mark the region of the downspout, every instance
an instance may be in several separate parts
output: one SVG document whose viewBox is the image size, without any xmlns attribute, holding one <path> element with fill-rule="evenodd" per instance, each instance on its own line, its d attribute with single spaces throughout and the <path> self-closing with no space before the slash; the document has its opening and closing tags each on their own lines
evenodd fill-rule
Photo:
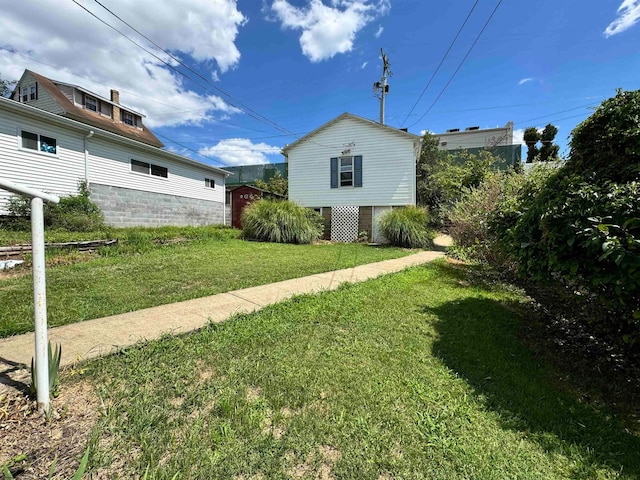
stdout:
<svg viewBox="0 0 640 480">
<path fill-rule="evenodd" d="M 84 138 L 84 161 L 85 173 L 84 178 L 87 188 L 89 188 L 89 164 L 88 141 L 89 139 L 94 136 L 94 132 L 92 129 Z"/>
</svg>

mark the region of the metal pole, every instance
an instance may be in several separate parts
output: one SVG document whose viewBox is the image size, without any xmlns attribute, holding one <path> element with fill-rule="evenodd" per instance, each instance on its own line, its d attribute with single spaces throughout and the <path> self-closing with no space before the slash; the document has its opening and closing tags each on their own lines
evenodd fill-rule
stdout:
<svg viewBox="0 0 640 480">
<path fill-rule="evenodd" d="M 34 196 L 31 200 L 32 253 L 33 273 L 33 286 L 35 333 L 35 359 L 37 395 L 37 404 L 39 412 L 48 412 L 50 407 L 48 348 L 46 292 L 44 230 L 43 199 Z"/>
</svg>

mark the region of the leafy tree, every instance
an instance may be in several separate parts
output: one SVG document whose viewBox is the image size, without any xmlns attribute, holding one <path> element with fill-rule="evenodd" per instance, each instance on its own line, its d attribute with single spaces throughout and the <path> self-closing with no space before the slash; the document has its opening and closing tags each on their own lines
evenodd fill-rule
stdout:
<svg viewBox="0 0 640 480">
<path fill-rule="evenodd" d="M 541 136 L 537 128 L 533 127 L 529 127 L 525 129 L 523 137 L 524 141 L 527 146 L 527 158 L 526 163 L 531 163 L 535 160 L 539 153 L 539 150 L 537 146 Z"/>
<path fill-rule="evenodd" d="M 539 151 L 539 160 L 543 162 L 554 161 L 558 159 L 559 146 L 553 143 L 558 132 L 558 128 L 551 124 L 548 124 L 541 133 L 540 138 L 542 145 Z"/>
<path fill-rule="evenodd" d="M 13 90 L 13 88 L 12 87 L 18 82 L 15 80 L 7 80 L 3 78 L 1 74 L 0 75 L 0 96 L 5 97 L 9 97 Z"/>
<path fill-rule="evenodd" d="M 266 182 L 261 179 L 256 179 L 254 183 L 256 187 L 266 191 L 285 196 L 288 196 L 288 180 L 284 178 L 278 173 L 270 178 L 268 182 Z"/>
<path fill-rule="evenodd" d="M 616 96 L 606 100 L 594 111 L 592 115 L 574 129 L 570 143 L 570 157 L 567 163 L 567 167 L 571 172 L 584 176 L 591 176 L 596 181 L 610 180 L 616 182 L 640 181 L 640 90 L 630 91 L 617 90 Z"/>
<path fill-rule="evenodd" d="M 472 154 L 466 151 L 458 153 L 455 157 L 438 148 L 439 140 L 428 132 L 423 135 L 421 152 L 417 166 L 417 196 L 418 204 L 428 208 L 432 224 L 439 225 L 443 224 L 451 208 L 462 195 L 465 189 L 477 187 L 496 166 L 502 160 L 494 156 L 488 151 L 483 151 L 478 154 Z"/>
</svg>

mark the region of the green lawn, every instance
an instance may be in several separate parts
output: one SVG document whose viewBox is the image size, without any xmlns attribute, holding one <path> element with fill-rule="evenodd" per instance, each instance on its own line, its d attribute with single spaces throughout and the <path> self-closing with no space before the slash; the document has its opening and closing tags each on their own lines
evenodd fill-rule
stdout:
<svg viewBox="0 0 640 480">
<path fill-rule="evenodd" d="M 465 268 L 440 262 L 313 296 L 303 296 L 184 336 L 162 339 L 89 364 L 85 377 L 95 385 L 106 407 L 91 436 L 91 464 L 94 469 L 124 465 L 124 471 L 111 472 L 112 477 L 131 478 L 149 468 L 150 478 L 230 479 L 315 478 L 366 479 L 495 479 L 640 478 L 640 436 L 623 428 L 620 421 L 603 408 L 582 403 L 566 388 L 559 389 L 549 367 L 532 358 L 517 336 L 525 306 L 522 294 L 511 289 L 473 284 Z M 254 252 L 268 256 L 271 246 L 261 246 Z"/>
<path fill-rule="evenodd" d="M 237 238 L 237 231 L 213 227 L 208 228 L 114 229 L 107 235 L 122 238 L 120 247 L 102 249 L 99 256 L 80 263 L 50 266 L 47 270 L 47 297 L 49 326 L 56 326 L 224 292 L 407 255 L 411 251 L 394 248 L 377 248 L 356 244 L 286 245 L 243 241 Z M 33 330 L 32 278 L 30 274 L 15 278 L 0 279 L 0 338 Z M 5 243 L 24 241 L 27 235 L 3 232 Z M 49 241 L 65 241 L 79 237 L 63 233 L 51 232 Z M 47 255 L 51 264 L 65 262 L 66 257 L 55 251 Z M 100 238 L 98 234 L 83 234 L 82 239 Z M 180 238 L 180 243 L 171 243 Z M 77 258 L 77 254 L 68 257 Z"/>
</svg>

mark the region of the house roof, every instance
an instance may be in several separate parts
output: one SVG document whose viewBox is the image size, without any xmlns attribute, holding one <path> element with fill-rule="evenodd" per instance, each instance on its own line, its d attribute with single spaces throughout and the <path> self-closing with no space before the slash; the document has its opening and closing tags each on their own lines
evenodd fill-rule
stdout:
<svg viewBox="0 0 640 480">
<path fill-rule="evenodd" d="M 162 157 L 211 172 L 224 175 L 225 177 L 231 175 L 231 173 L 223 169 L 202 163 L 187 157 L 176 154 L 130 137 L 124 136 L 110 131 L 106 129 L 96 128 L 92 125 L 47 111 L 22 103 L 0 97 L 0 110 L 4 109 L 12 111 L 17 114 L 33 117 L 40 120 L 81 132 L 86 134 L 90 131 L 94 131 L 95 135 L 131 147 L 135 147 L 155 156 Z"/>
<path fill-rule="evenodd" d="M 39 88 L 44 88 L 64 111 L 61 115 L 83 123 L 89 125 L 156 147 L 161 148 L 165 146 L 146 126 L 142 125 L 142 129 L 137 128 L 121 123 L 116 123 L 112 119 L 99 115 L 94 114 L 84 109 L 73 104 L 55 84 L 56 83 L 77 87 L 73 85 L 55 81 L 29 70 L 26 70 L 38 83 Z M 98 98 L 103 98 L 95 94 L 84 89 L 80 90 Z M 132 110 L 109 101 L 112 105 L 116 105 L 127 111 L 132 112 Z"/>
<path fill-rule="evenodd" d="M 400 135 L 408 139 L 414 140 L 420 140 L 420 136 L 392 127 L 346 112 L 322 125 L 316 129 L 292 143 L 287 145 L 282 149 L 282 153 L 286 155 L 288 151 L 304 142 L 309 141 L 314 136 L 329 127 L 344 119 L 349 118 L 374 127 L 396 134 Z"/>
</svg>

